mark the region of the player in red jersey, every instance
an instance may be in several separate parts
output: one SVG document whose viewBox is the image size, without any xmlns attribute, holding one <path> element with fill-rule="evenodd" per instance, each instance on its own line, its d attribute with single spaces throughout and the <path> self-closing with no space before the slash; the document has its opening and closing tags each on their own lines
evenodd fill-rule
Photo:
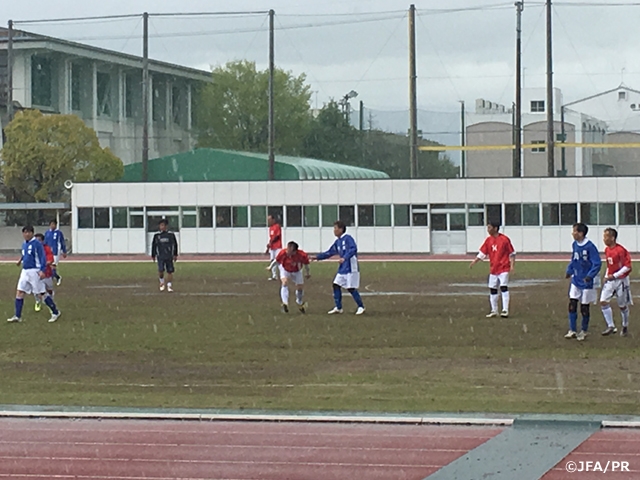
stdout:
<svg viewBox="0 0 640 480">
<path fill-rule="evenodd" d="M 622 316 L 622 329 L 620 333 L 623 336 L 627 336 L 628 332 L 629 310 L 628 306 L 633 304 L 630 289 L 629 275 L 632 269 L 631 262 L 631 257 L 626 248 L 617 243 L 617 231 L 611 227 L 604 230 L 603 239 L 606 246 L 605 253 L 607 268 L 601 293 L 600 303 L 607 327 L 602 333 L 602 335 L 609 335 L 617 332 L 613 319 L 613 313 L 610 302 L 614 294 L 617 298 L 617 302 Z"/>
<path fill-rule="evenodd" d="M 491 312 L 485 316 L 489 318 L 498 316 L 498 287 L 500 288 L 502 299 L 502 311 L 499 316 L 507 318 L 509 315 L 509 305 L 510 297 L 508 288 L 509 274 L 514 270 L 515 260 L 515 251 L 510 240 L 506 235 L 499 233 L 500 224 L 494 221 L 490 221 L 487 226 L 487 231 L 489 235 L 479 250 L 477 257 L 470 263 L 470 269 L 479 261 L 489 258 L 490 264 L 490 272 L 488 285 L 490 290 L 490 300 Z"/>
<path fill-rule="evenodd" d="M 40 233 L 34 235 L 43 245 L 45 253 L 45 257 L 47 265 L 44 272 L 45 276 L 43 280 L 47 293 L 52 297 L 54 296 L 53 283 L 53 267 L 55 260 L 51 247 L 46 244 L 45 241 L 44 235 Z M 39 296 L 35 295 L 36 301 L 35 307 L 35 311 L 40 311 L 42 306 L 41 300 Z"/>
<path fill-rule="evenodd" d="M 267 268 L 268 270 L 279 265 L 281 284 L 281 290 L 282 312 L 288 313 L 289 288 L 288 286 L 289 278 L 296 285 L 296 303 L 301 313 L 305 313 L 308 306 L 303 300 L 304 292 L 304 278 L 310 279 L 310 271 L 309 266 L 310 260 L 308 254 L 300 249 L 296 242 L 290 241 L 287 245 L 286 249 L 280 251 L 272 262 Z M 304 277 L 302 270 L 303 266 L 305 271 Z"/>
<path fill-rule="evenodd" d="M 272 275 L 267 280 L 277 280 L 277 265 L 273 263 L 277 255 L 282 250 L 282 233 L 280 225 L 274 215 L 268 215 L 267 220 L 269 231 L 269 241 L 265 253 L 270 255 L 271 269 Z"/>
</svg>

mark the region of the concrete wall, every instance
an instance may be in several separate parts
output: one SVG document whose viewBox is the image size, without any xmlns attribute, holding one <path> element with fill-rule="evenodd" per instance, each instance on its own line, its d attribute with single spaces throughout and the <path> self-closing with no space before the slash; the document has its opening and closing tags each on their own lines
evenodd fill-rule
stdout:
<svg viewBox="0 0 640 480">
<path fill-rule="evenodd" d="M 2 226 L 0 229 L 0 251 L 5 252 L 14 252 L 18 253 L 24 240 L 23 239 L 21 230 L 23 226 Z M 60 229 L 63 233 L 67 242 L 67 248 L 72 247 L 71 243 L 72 239 L 71 230 L 71 226 L 61 226 Z M 43 233 L 47 230 L 47 226 L 35 227 L 36 234 L 37 232 Z"/>
<path fill-rule="evenodd" d="M 615 148 L 606 151 L 606 162 L 614 167 L 614 175 L 628 176 L 640 175 L 640 148 Z M 629 132 L 618 132 L 606 134 L 607 143 L 640 143 L 640 134 Z"/>
</svg>

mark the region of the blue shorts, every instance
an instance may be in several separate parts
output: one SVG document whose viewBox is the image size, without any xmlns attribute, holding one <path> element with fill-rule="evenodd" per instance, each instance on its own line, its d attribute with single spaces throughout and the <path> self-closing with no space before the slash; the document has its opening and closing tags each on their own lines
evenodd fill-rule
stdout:
<svg viewBox="0 0 640 480">
<path fill-rule="evenodd" d="M 158 258 L 157 261 L 158 267 L 158 271 L 161 272 L 174 273 L 174 268 L 173 259 L 164 259 Z"/>
</svg>

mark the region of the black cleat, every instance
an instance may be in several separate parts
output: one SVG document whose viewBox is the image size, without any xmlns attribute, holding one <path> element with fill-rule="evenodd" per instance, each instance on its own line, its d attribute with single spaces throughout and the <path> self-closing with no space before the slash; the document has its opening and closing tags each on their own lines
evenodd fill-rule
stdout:
<svg viewBox="0 0 640 480">
<path fill-rule="evenodd" d="M 285 304 L 283 304 L 281 308 L 281 311 L 284 313 L 288 313 L 289 311 L 288 306 Z"/>
<path fill-rule="evenodd" d="M 298 307 L 300 312 L 304 314 L 306 313 L 306 309 L 308 308 L 308 303 L 306 302 L 302 303 L 304 304 L 299 304 Z"/>
<path fill-rule="evenodd" d="M 604 336 L 608 336 L 608 335 L 617 333 L 617 328 L 615 327 L 608 327 L 603 331 L 602 330 L 601 335 Z"/>
<path fill-rule="evenodd" d="M 621 331 L 620 334 L 623 338 L 624 337 L 628 336 L 628 327 L 624 326 L 623 326 Z"/>
</svg>

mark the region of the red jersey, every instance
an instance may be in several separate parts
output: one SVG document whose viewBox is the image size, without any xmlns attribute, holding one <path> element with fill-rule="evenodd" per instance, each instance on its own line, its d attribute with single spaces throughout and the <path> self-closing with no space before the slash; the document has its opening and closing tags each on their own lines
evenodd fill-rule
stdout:
<svg viewBox="0 0 640 480">
<path fill-rule="evenodd" d="M 282 248 L 282 241 L 281 228 L 279 224 L 275 223 L 275 224 L 269 227 L 269 241 L 268 245 L 270 250 L 276 250 Z"/>
<path fill-rule="evenodd" d="M 53 273 L 51 265 L 53 264 L 54 260 L 54 256 L 51 247 L 45 244 L 43 244 L 44 251 L 45 253 L 45 257 L 47 265 L 44 271 L 45 275 L 45 278 L 51 278 L 53 275 Z"/>
<path fill-rule="evenodd" d="M 486 256 L 488 256 L 490 261 L 490 274 L 497 275 L 504 273 L 509 272 L 511 268 L 510 262 L 510 258 L 515 252 L 510 240 L 506 235 L 499 233 L 496 237 L 488 236 L 479 251 Z"/>
<path fill-rule="evenodd" d="M 619 244 L 614 245 L 616 246 L 605 248 L 605 254 L 607 265 L 607 276 L 611 275 L 611 276 L 618 272 L 625 267 L 628 268 L 616 277 L 621 279 L 627 277 L 631 271 L 631 258 L 629 253 L 626 248 Z"/>
<path fill-rule="evenodd" d="M 276 257 L 276 261 L 283 267 L 285 271 L 290 272 L 297 272 L 301 270 L 303 265 L 308 265 L 310 261 L 307 253 L 300 249 L 291 256 L 288 256 L 286 250 L 281 250 Z"/>
</svg>

